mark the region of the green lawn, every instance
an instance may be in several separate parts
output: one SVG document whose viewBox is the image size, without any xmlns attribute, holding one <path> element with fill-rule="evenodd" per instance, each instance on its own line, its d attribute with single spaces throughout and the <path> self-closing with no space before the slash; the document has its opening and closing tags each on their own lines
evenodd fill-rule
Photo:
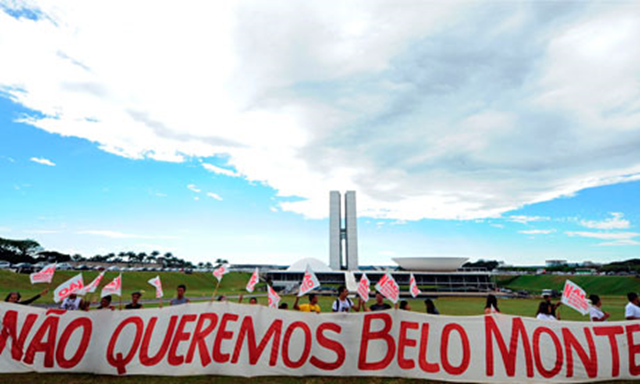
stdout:
<svg viewBox="0 0 640 384">
<path fill-rule="evenodd" d="M 561 292 L 567 279 L 571 280 L 582 288 L 589 294 L 597 294 L 601 296 L 609 296 L 616 295 L 623 296 L 630 292 L 636 292 L 640 291 L 640 279 L 633 276 L 579 276 L 548 275 L 543 275 L 503 276 L 498 276 L 496 280 L 499 285 L 516 291 L 521 290 L 526 290 L 530 292 L 540 293 L 544 289 L 555 289 Z"/>
<path fill-rule="evenodd" d="M 165 298 L 174 297 L 176 285 L 183 284 L 187 286 L 187 296 L 210 297 L 216 287 L 217 279 L 210 273 L 200 273 L 186 274 L 178 272 L 124 272 L 122 277 L 123 291 L 123 299 L 128 299 L 133 291 L 145 291 L 147 299 L 155 297 L 155 289 L 147 281 L 157 275 L 161 276 Z M 73 276 L 77 275 L 80 271 L 56 271 L 53 281 L 50 285 L 44 284 L 31 285 L 28 274 L 19 274 L 4 270 L 0 270 L 0 295 L 3 299 L 9 291 L 19 291 L 24 298 L 28 298 L 49 287 L 50 293 L 38 302 L 52 302 L 52 291 L 60 284 Z M 235 294 L 244 292 L 244 288 L 250 276 L 248 273 L 230 273 L 225 275 L 217 292 L 227 294 Z M 90 283 L 99 273 L 92 271 L 82 271 L 84 284 Z M 106 272 L 99 289 L 120 274 L 118 272 Z"/>
</svg>

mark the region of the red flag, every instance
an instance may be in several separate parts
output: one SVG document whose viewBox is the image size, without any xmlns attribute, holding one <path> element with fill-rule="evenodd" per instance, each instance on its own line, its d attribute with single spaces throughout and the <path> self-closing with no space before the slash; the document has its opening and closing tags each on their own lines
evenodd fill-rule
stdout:
<svg viewBox="0 0 640 384">
<path fill-rule="evenodd" d="M 399 296 L 400 291 L 398 285 L 391 274 L 387 272 L 378 282 L 376 285 L 376 290 L 382 294 L 386 298 L 395 303 L 399 300 L 400 294 Z"/>
<path fill-rule="evenodd" d="M 580 287 L 574 283 L 569 280 L 566 280 L 561 300 L 562 303 L 576 310 L 582 314 L 582 315 L 586 315 L 589 311 L 590 305 L 586 297 L 586 292 Z"/>
<path fill-rule="evenodd" d="M 416 298 L 421 292 L 418 287 L 415 278 L 412 272 L 410 275 L 410 292 L 413 298 Z"/>
<path fill-rule="evenodd" d="M 268 306 L 271 308 L 278 308 L 278 304 L 281 299 L 277 292 L 269 285 L 268 288 Z"/>
<path fill-rule="evenodd" d="M 363 273 L 358 286 L 357 291 L 358 294 L 365 302 L 369 300 L 370 284 L 370 282 L 368 278 L 365 273 Z"/>
<path fill-rule="evenodd" d="M 300 286 L 298 296 L 300 297 L 314 289 L 320 286 L 320 282 L 319 281 L 309 266 L 307 266 L 303 280 Z"/>
<path fill-rule="evenodd" d="M 51 283 L 56 267 L 56 263 L 50 264 L 44 267 L 41 271 L 34 273 L 30 274 L 30 278 L 31 284 L 42 283 Z"/>
<path fill-rule="evenodd" d="M 54 297 L 54 301 L 57 303 L 61 301 L 70 295 L 79 291 L 84 287 L 82 275 L 81 273 L 68 280 L 63 283 L 56 288 L 53 295 Z"/>
<path fill-rule="evenodd" d="M 227 264 L 223 264 L 218 268 L 213 271 L 213 276 L 217 278 L 219 282 L 222 280 L 223 275 L 229 273 L 228 265 Z"/>
<path fill-rule="evenodd" d="M 251 293 L 254 291 L 255 286 L 259 281 L 259 272 L 258 268 L 256 268 L 246 286 L 246 290 Z"/>
<path fill-rule="evenodd" d="M 121 296 L 121 279 L 122 275 L 120 274 L 119 276 L 113 279 L 110 283 L 103 287 L 101 294 L 101 297 L 104 297 L 108 295 L 114 295 Z"/>
<path fill-rule="evenodd" d="M 157 276 L 154 278 L 149 280 L 148 283 L 155 287 L 156 289 L 156 298 L 160 298 L 163 297 L 163 291 L 161 281 L 159 276 Z"/>
</svg>

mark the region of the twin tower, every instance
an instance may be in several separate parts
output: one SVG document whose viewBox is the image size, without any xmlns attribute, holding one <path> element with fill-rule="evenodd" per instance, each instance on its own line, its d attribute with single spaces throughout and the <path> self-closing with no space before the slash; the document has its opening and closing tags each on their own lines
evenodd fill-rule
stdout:
<svg viewBox="0 0 640 384">
<path fill-rule="evenodd" d="M 330 268 L 337 271 L 342 270 L 358 270 L 357 220 L 356 205 L 356 195 L 355 191 L 347 191 L 344 200 L 344 224 L 342 218 L 341 195 L 339 191 L 330 191 L 330 262 L 329 264 Z"/>
</svg>

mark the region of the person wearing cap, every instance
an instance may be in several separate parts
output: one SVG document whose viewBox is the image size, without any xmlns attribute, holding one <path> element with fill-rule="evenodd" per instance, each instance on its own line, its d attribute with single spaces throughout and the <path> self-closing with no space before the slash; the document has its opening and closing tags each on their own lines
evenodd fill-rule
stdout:
<svg viewBox="0 0 640 384">
<path fill-rule="evenodd" d="M 139 303 L 139 298 L 140 300 L 142 294 L 140 292 L 136 291 L 131 294 L 131 303 L 127 304 L 125 307 L 126 310 L 133 309 L 140 309 L 144 306 L 143 305 Z"/>
</svg>

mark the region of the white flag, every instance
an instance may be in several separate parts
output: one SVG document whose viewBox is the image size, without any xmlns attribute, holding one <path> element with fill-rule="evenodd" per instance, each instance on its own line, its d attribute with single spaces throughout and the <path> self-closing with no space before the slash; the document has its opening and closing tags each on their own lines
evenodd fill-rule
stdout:
<svg viewBox="0 0 640 384">
<path fill-rule="evenodd" d="M 277 292 L 269 285 L 268 288 L 268 306 L 271 308 L 278 308 L 278 304 L 281 299 Z"/>
<path fill-rule="evenodd" d="M 421 292 L 418 287 L 415 278 L 412 272 L 410 275 L 410 292 L 413 298 L 416 298 Z"/>
<path fill-rule="evenodd" d="M 370 284 L 370 282 L 368 278 L 365 273 L 363 273 L 359 283 L 358 285 L 357 292 L 358 294 L 362 299 L 365 302 L 369 300 Z"/>
<path fill-rule="evenodd" d="M 78 295 L 84 296 L 87 293 L 91 293 L 95 292 L 95 291 L 99 285 L 105 273 L 106 272 L 101 272 L 92 282 L 84 287 L 79 291 L 78 290 Z"/>
<path fill-rule="evenodd" d="M 213 276 L 217 278 L 219 282 L 222 280 L 223 275 L 229 273 L 228 264 L 223 264 L 218 268 L 213 271 Z"/>
<path fill-rule="evenodd" d="M 31 284 L 42 283 L 51 283 L 56 267 L 56 263 L 50 264 L 46 266 L 38 272 L 30 274 L 30 278 Z"/>
<path fill-rule="evenodd" d="M 103 287 L 101 294 L 101 297 L 104 297 L 108 295 L 114 295 L 121 296 L 121 279 L 122 275 L 120 274 L 119 276 L 113 279 L 110 283 Z"/>
<path fill-rule="evenodd" d="M 395 304 L 399 299 L 400 295 L 399 294 L 400 292 L 399 287 L 395 280 L 391 274 L 387 272 L 378 282 L 375 287 L 377 291 L 381 293 L 383 296 L 391 301 Z"/>
<path fill-rule="evenodd" d="M 302 296 L 314 289 L 320 286 L 320 282 L 319 281 L 309 266 L 307 264 L 307 267 L 302 281 L 299 290 L 298 297 Z"/>
<path fill-rule="evenodd" d="M 255 290 L 255 286 L 259 281 L 259 272 L 258 268 L 256 268 L 246 286 L 246 290 L 251 293 Z"/>
<path fill-rule="evenodd" d="M 82 273 L 81 273 L 68 280 L 63 283 L 56 288 L 53 295 L 55 303 L 58 303 L 70 295 L 76 293 L 84 287 Z"/>
<path fill-rule="evenodd" d="M 163 297 L 163 291 L 161 281 L 159 276 L 157 276 L 154 278 L 149 280 L 148 283 L 155 287 L 156 289 L 156 298 L 160 298 Z"/>
<path fill-rule="evenodd" d="M 569 280 L 566 280 L 561 300 L 562 303 L 574 309 L 584 315 L 588 314 L 589 312 L 590 305 L 587 299 L 585 291 L 577 285 Z"/>
</svg>

